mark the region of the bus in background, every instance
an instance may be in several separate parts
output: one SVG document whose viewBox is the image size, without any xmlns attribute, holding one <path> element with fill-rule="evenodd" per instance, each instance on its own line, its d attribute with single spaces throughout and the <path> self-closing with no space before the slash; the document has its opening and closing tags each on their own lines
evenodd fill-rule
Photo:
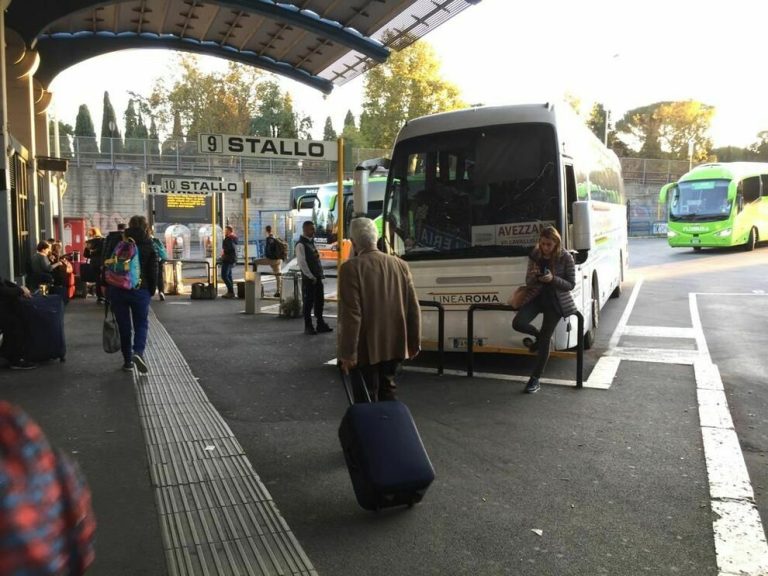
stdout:
<svg viewBox="0 0 768 576">
<path fill-rule="evenodd" d="M 679 181 L 665 185 L 660 192 L 660 204 L 665 207 L 667 214 L 667 236 L 670 247 L 692 247 L 695 251 L 705 247 L 716 247 L 743 246 L 745 250 L 752 251 L 759 240 L 768 239 L 768 163 L 735 162 L 730 163 L 711 163 L 698 166 L 681 177 Z"/>
<path fill-rule="evenodd" d="M 384 241 L 388 251 L 408 261 L 420 299 L 438 301 L 446 308 L 444 349 L 465 350 L 467 342 L 467 308 L 474 303 L 505 304 L 517 286 L 524 285 L 529 253 L 537 242 L 542 227 L 553 224 L 561 234 L 565 249 L 576 249 L 576 285 L 572 294 L 585 320 L 585 348 L 593 347 L 601 309 L 610 296 L 619 296 L 627 262 L 627 217 L 619 161 L 566 105 L 539 104 L 475 108 L 423 117 L 407 122 L 398 135 L 391 160 L 384 209 Z M 475 314 L 474 350 L 503 353 L 522 348 L 523 334 L 514 332 L 508 312 L 488 311 Z M 561 321 L 552 340 L 557 350 L 577 346 L 576 318 Z M 437 315 L 424 310 L 423 315 L 423 344 L 426 349 L 437 347 Z"/>
<path fill-rule="evenodd" d="M 311 208 L 311 201 L 312 197 L 316 197 L 319 185 L 299 185 L 291 188 L 289 210 L 300 210 L 308 207 Z M 299 204 L 299 199 L 303 199 L 301 207 Z"/>
<path fill-rule="evenodd" d="M 313 220 L 316 226 L 315 243 L 319 253 L 322 264 L 326 267 L 336 266 L 338 259 L 337 225 L 338 219 L 338 182 L 331 182 L 320 186 L 317 192 L 318 203 L 314 213 Z M 383 209 L 384 193 L 386 185 L 386 176 L 376 175 L 368 179 L 368 198 L 366 216 L 374 220 L 381 235 L 381 214 Z M 354 212 L 353 205 L 353 182 L 349 180 L 344 180 L 344 195 L 345 237 L 341 245 L 343 261 L 348 259 L 351 253 L 351 242 L 348 238 L 348 227 Z"/>
</svg>

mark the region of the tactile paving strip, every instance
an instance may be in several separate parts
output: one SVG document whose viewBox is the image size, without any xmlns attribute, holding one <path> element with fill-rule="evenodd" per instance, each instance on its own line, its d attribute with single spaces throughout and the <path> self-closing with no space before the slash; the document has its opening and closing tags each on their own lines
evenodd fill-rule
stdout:
<svg viewBox="0 0 768 576">
<path fill-rule="evenodd" d="M 151 482 L 154 487 L 169 574 L 173 576 L 244 575 L 252 576 L 295 575 L 317 576 L 315 569 L 286 523 L 231 430 L 209 401 L 177 347 L 151 310 L 149 338 L 145 359 L 149 367 L 148 375 L 133 374 L 141 422 L 147 448 Z"/>
</svg>

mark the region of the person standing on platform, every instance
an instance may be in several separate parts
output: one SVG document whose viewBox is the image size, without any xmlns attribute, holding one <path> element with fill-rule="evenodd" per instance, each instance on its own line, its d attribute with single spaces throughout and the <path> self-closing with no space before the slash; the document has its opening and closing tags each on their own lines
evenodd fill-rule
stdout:
<svg viewBox="0 0 768 576">
<path fill-rule="evenodd" d="M 161 240 L 154 235 L 154 230 L 153 226 L 150 230 L 150 237 L 158 259 L 158 275 L 157 288 L 159 300 L 163 301 L 165 300 L 164 263 L 168 258 L 166 249 Z"/>
<path fill-rule="evenodd" d="M 136 244 L 140 267 L 140 280 L 139 287 L 134 289 L 121 288 L 114 285 L 109 286 L 108 297 L 117 321 L 121 339 L 121 349 L 124 359 L 123 370 L 132 371 L 135 366 L 140 373 L 148 373 L 148 367 L 144 357 L 149 325 L 148 316 L 151 298 L 156 290 L 157 282 L 157 257 L 149 235 L 149 227 L 145 216 L 137 215 L 130 218 L 128 227 L 124 233 L 126 243 L 132 241 Z"/>
<path fill-rule="evenodd" d="M 296 257 L 302 275 L 303 314 L 305 322 L 305 328 L 304 333 L 308 335 L 331 332 L 332 328 L 324 321 L 323 316 L 324 301 L 323 270 L 319 255 L 314 243 L 315 227 L 313 221 L 305 221 L 302 226 L 302 233 L 296 245 Z M 312 317 L 313 310 L 316 320 L 316 327 L 313 326 Z"/>
<path fill-rule="evenodd" d="M 230 299 L 236 297 L 233 284 L 232 270 L 236 263 L 237 259 L 236 247 L 239 239 L 235 236 L 233 226 L 227 225 L 225 228 L 225 236 L 222 242 L 222 254 L 221 258 L 222 266 L 221 273 L 222 279 L 226 286 L 227 292 L 221 297 Z"/>
<path fill-rule="evenodd" d="M 385 254 L 377 249 L 377 228 L 369 218 L 355 218 L 350 223 L 350 235 L 355 255 L 341 266 L 338 279 L 339 307 L 338 325 L 339 333 L 337 356 L 343 371 L 351 374 L 357 401 L 364 401 L 358 391 L 362 391 L 361 375 L 373 401 L 396 400 L 395 374 L 402 361 L 419 355 L 421 339 L 421 312 L 411 273 L 406 262 L 397 257 Z"/>
</svg>

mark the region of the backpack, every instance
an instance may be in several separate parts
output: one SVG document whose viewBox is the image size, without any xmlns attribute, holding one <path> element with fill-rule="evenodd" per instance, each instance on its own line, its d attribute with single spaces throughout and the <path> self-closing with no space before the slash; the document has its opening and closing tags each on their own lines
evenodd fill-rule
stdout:
<svg viewBox="0 0 768 576">
<path fill-rule="evenodd" d="M 167 252 L 162 242 L 159 238 L 153 237 L 151 239 L 155 251 L 158 257 L 158 260 L 168 260 Z"/>
<path fill-rule="evenodd" d="M 141 271 L 138 247 L 136 245 L 133 239 L 129 238 L 118 243 L 111 256 L 104 262 L 105 278 L 106 284 L 127 290 L 138 289 L 141 283 Z"/>
<path fill-rule="evenodd" d="M 275 246 L 274 250 L 275 254 L 274 259 L 279 260 L 286 260 L 288 253 L 288 245 L 286 241 L 279 237 L 275 237 Z"/>
</svg>

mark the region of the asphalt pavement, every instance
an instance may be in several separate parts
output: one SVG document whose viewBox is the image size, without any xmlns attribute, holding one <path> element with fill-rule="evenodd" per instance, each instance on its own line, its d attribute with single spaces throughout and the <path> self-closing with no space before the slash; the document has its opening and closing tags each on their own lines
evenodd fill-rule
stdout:
<svg viewBox="0 0 768 576">
<path fill-rule="evenodd" d="M 623 296 L 605 307 L 597 349 L 586 353 L 586 380 L 607 357 L 616 358 L 608 386 L 582 389 L 547 382 L 536 396 L 520 393 L 533 358 L 477 355 L 475 370 L 490 377 L 466 378 L 463 355 L 448 354 L 446 374 L 436 375 L 434 354 L 423 354 L 416 370 L 407 367 L 401 375 L 400 396 L 413 413 L 438 476 L 421 505 L 372 515 L 356 505 L 336 433 L 346 402 L 334 368 L 335 334 L 304 336 L 302 320 L 278 318 L 273 302 L 262 314 L 245 315 L 243 300 L 191 301 L 188 296 L 169 296 L 165 302 L 154 300 L 149 379 L 120 371 L 120 358 L 101 351 L 102 308 L 92 299 L 72 301 L 66 310 L 67 362 L 49 362 L 28 373 L 0 369 L 0 397 L 21 405 L 40 423 L 52 442 L 79 460 L 91 487 L 98 524 L 97 560 L 89 575 L 282 573 L 263 559 L 244 566 L 253 534 L 235 530 L 253 514 L 235 502 L 222 503 L 214 491 L 204 507 L 196 490 L 212 478 L 176 478 L 183 513 L 168 513 L 169 479 L 185 468 L 163 447 L 180 445 L 198 426 L 186 415 L 198 413 L 210 421 L 211 441 L 189 437 L 190 446 L 229 451 L 223 462 L 240 461 L 237 480 L 247 479 L 269 507 L 270 528 L 257 536 L 284 535 L 270 543 L 286 557 L 282 574 L 459 574 L 718 574 L 713 520 L 694 366 L 686 360 L 698 347 L 686 331 L 648 337 L 653 326 L 685 330 L 691 322 L 642 298 L 631 302 L 634 280 L 628 280 Z M 553 359 L 545 375 L 553 381 L 573 381 L 573 359 Z M 659 356 L 678 349 L 679 360 L 661 361 L 638 351 L 656 347 Z M 164 414 L 179 426 L 152 423 L 153 417 Z M 202 521 L 189 519 L 191 510 L 211 511 Z M 205 564 L 206 554 L 233 562 Z M 656 300 L 668 292 L 660 283 L 652 294 Z M 636 305 L 631 319 L 621 316 L 629 303 Z M 329 323 L 335 327 L 333 302 L 328 304 Z M 190 529 L 168 519 L 188 518 Z M 628 322 L 613 344 L 614 329 Z M 186 455 L 197 464 L 208 456 Z M 187 474 L 202 474 L 201 469 L 186 467 Z M 167 440 L 157 439 L 159 430 L 166 430 Z M 688 313 L 677 302 L 672 309 Z"/>
</svg>

